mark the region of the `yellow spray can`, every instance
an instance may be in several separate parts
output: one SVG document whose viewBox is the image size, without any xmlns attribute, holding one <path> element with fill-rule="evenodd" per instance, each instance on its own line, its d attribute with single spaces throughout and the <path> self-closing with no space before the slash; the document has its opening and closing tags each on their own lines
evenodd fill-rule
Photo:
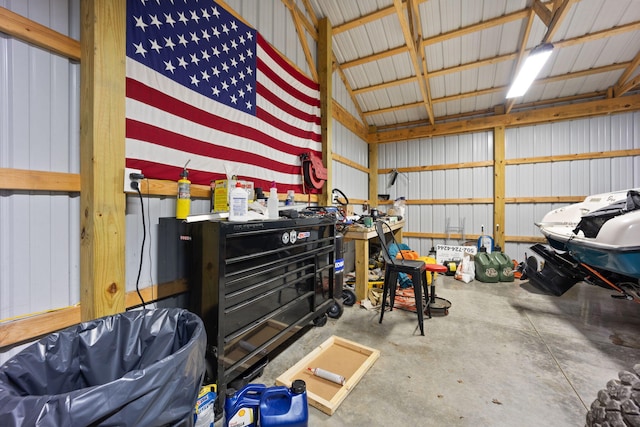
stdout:
<svg viewBox="0 0 640 427">
<path fill-rule="evenodd" d="M 178 181 L 178 188 L 176 206 L 176 219 L 186 219 L 190 212 L 190 205 L 191 201 L 190 196 L 190 185 L 191 183 L 188 179 L 188 172 L 185 165 L 184 169 L 181 173 L 181 177 Z"/>
</svg>

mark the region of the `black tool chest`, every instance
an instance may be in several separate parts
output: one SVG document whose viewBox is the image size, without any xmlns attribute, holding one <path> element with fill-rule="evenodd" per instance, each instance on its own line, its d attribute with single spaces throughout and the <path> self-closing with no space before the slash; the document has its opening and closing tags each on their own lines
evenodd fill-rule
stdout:
<svg viewBox="0 0 640 427">
<path fill-rule="evenodd" d="M 311 322 L 319 325 L 326 323 L 326 312 L 334 302 L 334 271 L 335 219 L 330 215 L 267 221 L 254 221 L 237 223 L 225 221 L 207 221 L 189 224 L 192 263 L 190 283 L 194 311 L 203 319 L 208 335 L 208 359 L 218 386 L 218 395 L 223 397 L 228 384 L 246 382 L 263 368 L 271 354 L 279 350 L 300 329 Z"/>
</svg>

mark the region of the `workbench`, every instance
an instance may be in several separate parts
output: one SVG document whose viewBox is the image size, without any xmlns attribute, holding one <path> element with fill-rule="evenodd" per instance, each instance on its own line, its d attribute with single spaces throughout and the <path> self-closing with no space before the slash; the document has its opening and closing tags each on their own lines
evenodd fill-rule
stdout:
<svg viewBox="0 0 640 427">
<path fill-rule="evenodd" d="M 375 227 L 365 228 L 360 227 L 356 228 L 352 227 L 348 228 L 344 236 L 345 241 L 353 240 L 355 244 L 355 287 L 356 301 L 360 301 L 367 298 L 369 271 L 369 240 L 378 238 Z M 399 221 L 392 224 L 388 223 L 397 243 L 402 242 L 402 231 L 405 221 Z M 385 226 L 385 231 L 388 229 Z"/>
</svg>

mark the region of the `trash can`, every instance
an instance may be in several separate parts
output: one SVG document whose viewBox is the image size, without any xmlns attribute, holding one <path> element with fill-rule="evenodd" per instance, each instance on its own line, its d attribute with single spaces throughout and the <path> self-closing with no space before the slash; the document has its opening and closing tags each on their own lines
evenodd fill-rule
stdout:
<svg viewBox="0 0 640 427">
<path fill-rule="evenodd" d="M 0 426 L 87 426 L 136 426 L 193 425 L 193 411 L 205 371 L 206 334 L 202 320 L 196 315 L 184 309 L 172 308 L 152 310 L 130 311 L 82 323 L 49 335 L 28 347 L 0 366 Z"/>
</svg>

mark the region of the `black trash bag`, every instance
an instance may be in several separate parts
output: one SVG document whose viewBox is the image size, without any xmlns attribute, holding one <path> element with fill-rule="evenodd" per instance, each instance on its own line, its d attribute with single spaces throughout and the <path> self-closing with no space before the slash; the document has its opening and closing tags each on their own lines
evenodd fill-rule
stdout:
<svg viewBox="0 0 640 427">
<path fill-rule="evenodd" d="M 196 315 L 184 309 L 166 309 L 131 311 L 86 322 L 49 335 L 23 350 L 0 367 L 0 426 L 154 426 L 177 425 L 192 426 L 194 407 L 205 371 L 206 334 L 202 320 Z"/>
</svg>

